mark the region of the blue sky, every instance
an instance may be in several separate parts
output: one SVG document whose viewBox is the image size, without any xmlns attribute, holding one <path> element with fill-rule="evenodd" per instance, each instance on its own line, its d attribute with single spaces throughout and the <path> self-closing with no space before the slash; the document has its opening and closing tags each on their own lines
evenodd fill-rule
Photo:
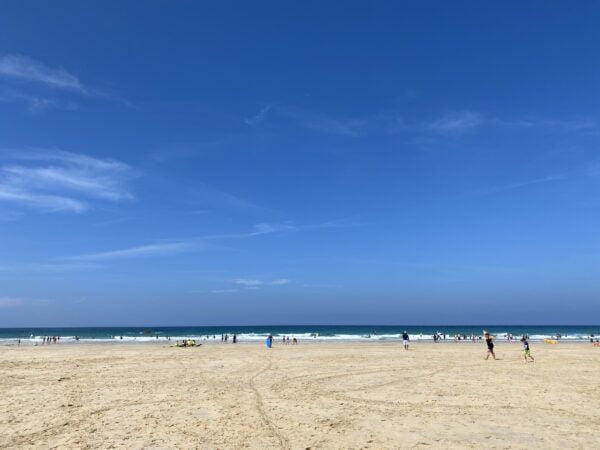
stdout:
<svg viewBox="0 0 600 450">
<path fill-rule="evenodd" d="M 600 4 L 591 1 L 571 2 L 350 2 L 36 2 L 4 1 L 0 18 L 0 326 L 291 324 L 598 323 L 600 312 L 600 60 Z"/>
</svg>

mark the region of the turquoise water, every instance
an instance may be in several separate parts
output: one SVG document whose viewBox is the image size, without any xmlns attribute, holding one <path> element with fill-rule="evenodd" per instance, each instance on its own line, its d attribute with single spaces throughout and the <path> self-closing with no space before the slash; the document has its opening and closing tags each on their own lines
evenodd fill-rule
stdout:
<svg viewBox="0 0 600 450">
<path fill-rule="evenodd" d="M 269 333 L 277 339 L 286 336 L 295 337 L 300 340 L 341 341 L 374 341 L 397 340 L 401 338 L 401 334 L 406 330 L 413 340 L 431 340 L 434 333 L 446 335 L 446 340 L 452 340 L 456 334 L 470 338 L 472 334 L 480 337 L 484 328 L 499 339 L 503 339 L 508 332 L 517 338 L 527 333 L 533 341 L 560 335 L 564 340 L 589 340 L 591 335 L 600 337 L 600 325 L 590 326 L 563 326 L 559 325 L 545 326 L 510 325 L 498 326 L 473 325 L 465 326 L 379 326 L 375 325 L 359 326 L 328 326 L 324 325 L 306 326 L 272 326 L 161 327 L 93 327 L 71 328 L 0 328 L 0 341 L 13 341 L 17 339 L 34 342 L 39 342 L 43 336 L 61 336 L 61 342 L 72 340 L 102 342 L 143 342 L 185 338 L 204 339 L 220 342 L 222 334 L 237 335 L 240 342 L 263 341 Z"/>
</svg>

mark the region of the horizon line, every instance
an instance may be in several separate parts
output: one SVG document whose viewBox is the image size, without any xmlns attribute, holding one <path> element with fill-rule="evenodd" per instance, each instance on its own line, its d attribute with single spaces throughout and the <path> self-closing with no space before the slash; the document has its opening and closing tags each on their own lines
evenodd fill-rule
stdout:
<svg viewBox="0 0 600 450">
<path fill-rule="evenodd" d="M 558 324 L 554 323 L 548 324 L 505 324 L 484 324 L 478 323 L 476 324 L 410 324 L 270 324 L 248 325 L 156 325 L 149 326 L 147 325 L 115 325 L 111 326 L 107 325 L 95 326 L 29 326 L 7 327 L 0 327 L 0 330 L 37 328 L 52 329 L 98 328 L 138 328 L 151 330 L 153 328 L 201 328 L 246 327 L 368 327 L 465 327 L 533 327 L 537 326 L 550 327 L 600 327 L 600 324 Z"/>
</svg>

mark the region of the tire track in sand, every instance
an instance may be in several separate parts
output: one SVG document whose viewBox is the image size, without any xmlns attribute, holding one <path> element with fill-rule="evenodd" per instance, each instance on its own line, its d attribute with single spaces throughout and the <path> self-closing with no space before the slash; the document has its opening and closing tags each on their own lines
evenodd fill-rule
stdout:
<svg viewBox="0 0 600 450">
<path fill-rule="evenodd" d="M 272 368 L 272 363 L 270 355 L 268 358 L 268 365 L 264 368 L 253 375 L 250 379 L 249 385 L 256 397 L 256 404 L 257 410 L 261 419 L 274 436 L 278 439 L 280 448 L 285 449 L 291 449 L 288 439 L 282 435 L 274 424 L 269 418 L 265 411 L 263 399 L 262 395 L 257 388 L 254 380 Z"/>
</svg>

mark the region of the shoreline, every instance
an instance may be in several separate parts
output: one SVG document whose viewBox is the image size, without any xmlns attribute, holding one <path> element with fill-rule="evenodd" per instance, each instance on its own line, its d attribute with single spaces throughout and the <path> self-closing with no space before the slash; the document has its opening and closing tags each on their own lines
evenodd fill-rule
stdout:
<svg viewBox="0 0 600 450">
<path fill-rule="evenodd" d="M 130 340 L 126 341 L 98 340 L 67 340 L 56 343 L 45 344 L 23 340 L 18 344 L 16 339 L 0 341 L 0 347 L 5 346 L 38 347 L 85 346 L 93 345 L 102 346 L 135 346 L 146 345 L 168 347 L 176 347 L 177 340 L 151 340 L 141 341 Z M 320 345 L 395 345 L 402 346 L 402 340 L 344 340 L 340 339 L 326 340 L 314 340 L 303 340 L 296 344 L 283 344 L 279 341 L 274 341 L 273 347 L 284 347 L 282 348 Z M 474 342 L 462 340 L 463 341 L 444 340 L 436 342 L 423 339 L 415 341 L 410 341 L 410 346 L 430 345 L 438 345 L 485 346 L 485 341 L 479 340 Z M 202 342 L 197 340 L 196 347 L 205 346 L 247 346 L 251 345 L 265 347 L 265 343 L 259 340 L 245 341 L 240 341 L 236 343 L 207 340 Z M 593 343 L 588 340 L 569 339 L 559 340 L 554 344 L 547 344 L 542 340 L 529 339 L 529 343 L 542 344 L 550 346 L 563 345 L 580 345 L 587 344 L 593 347 Z M 494 345 L 518 346 L 522 345 L 518 339 L 511 342 L 501 341 L 495 341 Z"/>
<path fill-rule="evenodd" d="M 10 329 L 0 327 L 0 345 L 9 342 L 35 343 L 42 344 L 44 337 L 60 337 L 61 343 L 74 342 L 120 343 L 129 342 L 169 342 L 192 339 L 200 343 L 220 343 L 222 336 L 237 337 L 239 342 L 264 342 L 268 335 L 272 335 L 275 343 L 281 342 L 284 337 L 289 338 L 291 345 L 295 337 L 300 343 L 317 342 L 397 342 L 401 340 L 404 333 L 408 333 L 411 342 L 435 342 L 439 343 L 454 342 L 479 342 L 483 339 L 482 330 L 488 330 L 497 343 L 504 342 L 510 337 L 512 342 L 518 342 L 523 335 L 533 342 L 540 342 L 546 339 L 558 340 L 560 342 L 589 342 L 591 338 L 596 339 L 600 337 L 600 326 L 519 326 L 515 325 L 478 327 L 470 326 L 443 326 L 439 327 L 419 326 L 283 326 L 208 327 L 175 327 L 149 328 L 133 327 L 129 328 L 109 327 Z"/>
</svg>

